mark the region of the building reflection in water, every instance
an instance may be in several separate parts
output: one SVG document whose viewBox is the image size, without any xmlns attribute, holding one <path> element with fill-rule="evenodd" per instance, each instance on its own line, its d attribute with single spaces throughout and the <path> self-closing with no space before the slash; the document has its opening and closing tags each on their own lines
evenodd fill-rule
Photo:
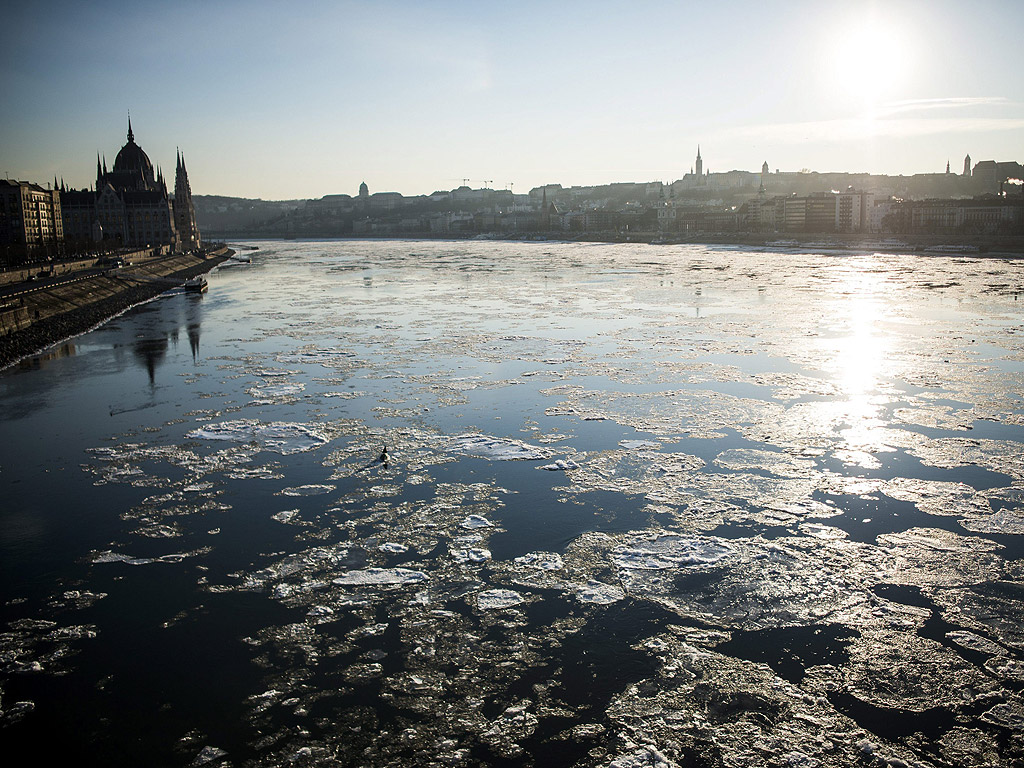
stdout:
<svg viewBox="0 0 1024 768">
<path fill-rule="evenodd" d="M 146 368 L 151 386 L 155 384 L 156 370 L 164 360 L 171 345 L 177 348 L 182 326 L 185 326 L 193 363 L 198 362 L 200 341 L 200 317 L 201 309 L 197 301 L 188 301 L 180 307 L 172 327 L 158 334 L 152 333 L 135 341 L 132 346 L 133 357 Z"/>
<path fill-rule="evenodd" d="M 150 338 L 137 340 L 133 347 L 134 356 L 144 365 L 148 373 L 150 384 L 155 385 L 155 373 L 157 365 L 165 358 L 169 343 L 169 334 L 159 338 Z"/>
<path fill-rule="evenodd" d="M 47 361 L 74 356 L 77 351 L 75 343 L 65 343 L 45 351 L 37 355 L 19 361 L 18 365 L 20 369 L 27 370 L 34 370 L 42 368 Z"/>
<path fill-rule="evenodd" d="M 187 329 L 192 358 L 194 363 L 196 362 L 198 357 L 200 333 L 199 334 L 200 324 L 197 322 L 193 322 L 188 325 Z"/>
</svg>

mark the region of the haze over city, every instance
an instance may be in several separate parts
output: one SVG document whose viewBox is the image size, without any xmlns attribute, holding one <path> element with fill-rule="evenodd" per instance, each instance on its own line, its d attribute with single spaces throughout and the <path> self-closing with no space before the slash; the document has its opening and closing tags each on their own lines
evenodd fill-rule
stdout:
<svg viewBox="0 0 1024 768">
<path fill-rule="evenodd" d="M 543 183 L 581 184 L 676 179 L 688 172 L 699 143 L 706 171 L 759 170 L 764 160 L 774 169 L 908 174 L 943 171 L 947 160 L 1017 159 L 1024 135 L 1024 77 L 1019 66 L 1019 30 L 1024 28 L 1024 4 L 1003 0 L 973 3 L 900 1 L 857 4 L 801 1 L 784 3 L 736 2 L 724 5 L 645 3 L 298 3 L 139 4 L 126 2 L 23 4 L 7 10 L 7 60 L 0 169 L 7 177 L 44 183 L 56 177 L 79 189 L 95 181 L 96 151 L 111 161 L 122 143 L 129 109 L 138 141 L 166 172 L 172 172 L 176 146 L 185 153 L 194 192 L 280 200 L 354 191 L 363 180 L 373 189 L 422 194 L 463 183 L 524 191 Z"/>
</svg>

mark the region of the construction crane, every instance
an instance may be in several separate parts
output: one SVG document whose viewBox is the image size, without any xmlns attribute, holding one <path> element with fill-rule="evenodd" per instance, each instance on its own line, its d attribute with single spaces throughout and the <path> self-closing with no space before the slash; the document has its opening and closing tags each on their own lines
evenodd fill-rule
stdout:
<svg viewBox="0 0 1024 768">
<path fill-rule="evenodd" d="M 493 184 L 493 180 L 476 180 L 468 178 L 462 178 L 461 181 L 463 186 L 468 186 L 472 183 L 479 183 L 484 185 L 484 189 L 489 189 L 492 184 Z M 457 181 L 460 179 L 450 179 L 453 181 Z"/>
</svg>

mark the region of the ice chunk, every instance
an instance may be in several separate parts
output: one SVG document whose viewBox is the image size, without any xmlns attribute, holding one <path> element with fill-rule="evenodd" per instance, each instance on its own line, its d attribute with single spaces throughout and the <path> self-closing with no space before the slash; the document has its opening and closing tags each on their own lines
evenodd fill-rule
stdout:
<svg viewBox="0 0 1024 768">
<path fill-rule="evenodd" d="M 279 362 L 287 365 L 317 363 L 327 367 L 331 367 L 354 357 L 355 353 L 345 350 L 323 349 L 316 349 L 298 353 L 282 354 L 276 356 Z"/>
<path fill-rule="evenodd" d="M 575 592 L 577 599 L 584 603 L 600 605 L 607 605 L 624 599 L 625 593 L 620 587 L 607 584 L 591 579 L 585 584 L 577 585 Z"/>
<path fill-rule="evenodd" d="M 238 419 L 205 426 L 187 433 L 186 437 L 193 439 L 212 440 L 221 440 L 237 442 L 257 442 L 262 449 L 286 455 L 313 450 L 328 442 L 330 438 L 322 430 L 311 425 L 291 422 L 278 422 L 264 423 L 250 419 Z"/>
<path fill-rule="evenodd" d="M 298 515 L 299 511 L 297 508 L 292 510 L 285 510 L 277 513 L 271 516 L 273 520 L 283 523 L 289 523 Z"/>
<path fill-rule="evenodd" d="M 1018 699 L 998 704 L 983 714 L 980 719 L 1019 733 L 1024 731 L 1024 707 Z"/>
<path fill-rule="evenodd" d="M 392 554 L 401 554 L 408 551 L 408 546 L 404 544 L 392 542 L 386 542 L 378 546 L 378 550 Z"/>
<path fill-rule="evenodd" d="M 448 443 L 448 449 L 454 452 L 477 456 L 494 460 L 529 460 L 534 461 L 549 458 L 550 454 L 546 449 L 529 445 L 523 442 L 507 438 L 498 438 L 480 434 L 463 434 L 450 439 Z"/>
<path fill-rule="evenodd" d="M 657 442 L 645 440 L 633 439 L 628 440 L 621 440 L 618 444 L 622 447 L 628 450 L 650 449 L 659 448 L 661 444 Z"/>
<path fill-rule="evenodd" d="M 1009 511 L 1004 509 L 989 514 L 978 516 L 969 516 L 961 520 L 962 527 L 973 532 L 984 534 L 1013 534 L 1017 535 L 1024 534 L 1024 516 Z"/>
<path fill-rule="evenodd" d="M 524 599 L 521 594 L 515 591 L 506 589 L 491 589 L 478 593 L 477 598 L 477 605 L 482 610 L 498 610 L 512 607 L 522 603 Z"/>
<path fill-rule="evenodd" d="M 563 569 L 563 559 L 558 553 L 546 552 L 532 552 L 514 559 L 516 563 L 545 571 L 551 571 Z"/>
<path fill-rule="evenodd" d="M 1003 652 L 1004 650 L 1001 646 L 987 639 L 972 632 L 966 631 L 954 631 L 946 633 L 946 637 L 959 645 L 972 650 L 988 654 L 998 654 Z"/>
<path fill-rule="evenodd" d="M 417 583 L 428 580 L 428 575 L 422 572 L 404 568 L 369 568 L 360 570 L 351 571 L 332 580 L 335 585 L 400 585 Z"/>
<path fill-rule="evenodd" d="M 577 469 L 581 466 L 576 462 L 572 460 L 558 459 L 554 463 L 542 465 L 538 468 L 541 469 L 551 471 L 565 471 L 573 469 Z"/>
<path fill-rule="evenodd" d="M 459 563 L 466 563 L 471 562 L 475 563 L 484 562 L 492 558 L 490 550 L 479 548 L 454 548 L 449 550 L 449 554 Z"/>
<path fill-rule="evenodd" d="M 686 538 L 673 534 L 664 534 L 645 541 L 641 540 L 631 545 L 620 545 L 613 550 L 613 561 L 619 568 L 630 569 L 657 570 L 715 563 L 733 553 L 733 549 L 720 541 L 700 537 Z"/>
<path fill-rule="evenodd" d="M 329 493 L 335 489 L 335 486 L 323 484 L 310 484 L 299 486 L 282 488 L 279 494 L 289 496 L 306 496 L 319 495 Z"/>
<path fill-rule="evenodd" d="M 481 515 L 473 514 L 466 517 L 461 524 L 462 528 L 473 529 L 489 527 L 493 527 L 493 523 Z"/>
<path fill-rule="evenodd" d="M 296 395 L 300 393 L 304 390 L 304 385 L 300 383 L 278 383 L 261 385 L 252 387 L 248 390 L 250 395 L 255 398 L 272 397 L 284 397 Z"/>
<path fill-rule="evenodd" d="M 228 754 L 225 750 L 212 746 L 205 746 L 192 762 L 192 766 L 200 766 L 209 764 Z"/>
<path fill-rule="evenodd" d="M 173 553 L 151 558 L 139 558 L 126 555 L 108 550 L 94 555 L 92 559 L 92 563 L 102 564 L 120 562 L 135 566 L 156 563 L 176 563 L 180 562 L 193 553 Z"/>
<path fill-rule="evenodd" d="M 608 764 L 608 768 L 673 768 L 673 764 L 658 750 L 653 747 L 642 747 L 627 755 L 617 757 Z"/>
</svg>

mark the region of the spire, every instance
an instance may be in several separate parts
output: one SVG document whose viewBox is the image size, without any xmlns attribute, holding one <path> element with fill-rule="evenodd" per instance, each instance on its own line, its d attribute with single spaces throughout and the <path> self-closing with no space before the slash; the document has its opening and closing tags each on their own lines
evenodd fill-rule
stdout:
<svg viewBox="0 0 1024 768">
<path fill-rule="evenodd" d="M 134 143 L 134 136 L 131 124 L 130 115 L 130 109 L 128 115 L 128 128 L 127 139 L 129 143 Z"/>
</svg>

